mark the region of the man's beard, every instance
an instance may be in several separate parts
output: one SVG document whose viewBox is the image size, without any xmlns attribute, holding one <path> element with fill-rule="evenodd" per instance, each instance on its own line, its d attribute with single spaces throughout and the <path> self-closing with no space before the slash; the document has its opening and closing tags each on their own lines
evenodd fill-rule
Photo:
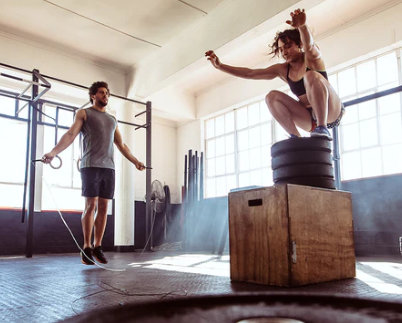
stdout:
<svg viewBox="0 0 402 323">
<path fill-rule="evenodd" d="M 105 107 L 108 103 L 103 101 L 104 100 L 98 100 L 97 103 L 97 105 L 101 107 Z"/>
</svg>

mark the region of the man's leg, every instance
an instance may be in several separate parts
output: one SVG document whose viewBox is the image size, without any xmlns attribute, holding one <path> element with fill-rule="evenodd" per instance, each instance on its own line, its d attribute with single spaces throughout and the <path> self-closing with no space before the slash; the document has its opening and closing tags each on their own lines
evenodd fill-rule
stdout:
<svg viewBox="0 0 402 323">
<path fill-rule="evenodd" d="M 99 197 L 98 202 L 98 207 L 94 225 L 94 242 L 93 255 L 97 261 L 103 264 L 107 264 L 108 262 L 104 254 L 101 246 L 104 233 L 107 221 L 107 213 L 108 199 L 102 198 Z"/>
<path fill-rule="evenodd" d="M 339 117 L 341 110 L 341 102 L 338 96 L 335 91 L 330 84 L 320 73 L 313 71 L 307 71 L 304 78 L 304 83 L 306 90 L 307 97 L 317 118 L 317 125 L 326 127 L 328 123 L 335 121 Z"/>
<path fill-rule="evenodd" d="M 94 213 L 95 213 L 98 200 L 98 197 L 86 197 L 85 200 L 85 207 L 81 220 L 84 240 L 84 244 L 83 248 L 87 248 L 91 247 L 92 229 L 93 231 L 94 221 Z"/>
<path fill-rule="evenodd" d="M 265 100 L 268 107 L 272 115 L 287 132 L 292 135 L 300 136 L 300 134 L 296 127 L 297 126 L 306 131 L 310 131 L 312 126 L 311 116 L 309 112 L 301 103 L 282 92 L 274 90 L 268 93 Z"/>
<path fill-rule="evenodd" d="M 92 233 L 94 221 L 94 215 L 96 208 L 97 201 L 97 197 L 85 197 L 85 208 L 81 219 L 84 241 L 83 252 L 81 252 L 81 260 L 83 264 L 88 265 L 94 265 L 92 254 L 91 243 Z"/>
<path fill-rule="evenodd" d="M 96 247 L 101 246 L 104 233 L 107 221 L 107 215 L 108 201 L 110 200 L 103 198 L 99 197 L 98 200 L 98 206 L 94 224 L 94 247 Z"/>
</svg>

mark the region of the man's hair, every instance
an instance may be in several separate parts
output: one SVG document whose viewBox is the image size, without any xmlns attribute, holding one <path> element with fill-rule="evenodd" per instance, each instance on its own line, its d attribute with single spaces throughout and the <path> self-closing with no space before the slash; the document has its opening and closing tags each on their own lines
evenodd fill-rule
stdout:
<svg viewBox="0 0 402 323">
<path fill-rule="evenodd" d="M 269 54 L 271 54 L 274 56 L 279 56 L 279 51 L 280 51 L 278 43 L 280 39 L 285 44 L 292 40 L 299 48 L 301 46 L 301 42 L 300 33 L 298 29 L 297 28 L 295 29 L 287 29 L 281 32 L 278 32 L 275 37 L 273 43 L 270 45 L 271 51 Z"/>
<path fill-rule="evenodd" d="M 97 92 L 99 88 L 103 87 L 107 89 L 109 93 L 110 93 L 107 82 L 101 81 L 96 81 L 98 82 L 94 82 L 89 89 L 89 96 L 91 104 L 93 104 L 92 94 L 93 95 L 95 95 Z"/>
</svg>

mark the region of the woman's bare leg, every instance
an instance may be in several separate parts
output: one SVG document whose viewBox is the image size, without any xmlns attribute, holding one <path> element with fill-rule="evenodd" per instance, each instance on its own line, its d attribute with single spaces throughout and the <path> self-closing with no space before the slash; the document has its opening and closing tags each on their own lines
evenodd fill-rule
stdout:
<svg viewBox="0 0 402 323">
<path fill-rule="evenodd" d="M 268 107 L 272 115 L 287 132 L 292 135 L 300 136 L 300 134 L 296 127 L 296 126 L 306 131 L 310 131 L 312 126 L 311 116 L 308 110 L 300 103 L 286 94 L 282 92 L 274 90 L 268 93 L 265 100 Z"/>
<path fill-rule="evenodd" d="M 330 84 L 328 80 L 324 78 L 321 74 L 315 71 L 307 71 L 304 77 L 304 83 L 306 90 L 307 98 L 317 118 L 317 126 L 327 126 L 327 123 L 330 123 L 334 121 L 338 118 L 341 111 L 341 102 L 338 96 L 333 88 Z"/>
</svg>

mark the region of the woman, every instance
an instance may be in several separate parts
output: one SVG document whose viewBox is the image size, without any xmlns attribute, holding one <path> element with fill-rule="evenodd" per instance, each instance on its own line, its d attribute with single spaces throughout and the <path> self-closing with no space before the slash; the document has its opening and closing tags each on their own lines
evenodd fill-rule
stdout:
<svg viewBox="0 0 402 323">
<path fill-rule="evenodd" d="M 290 135 L 291 138 L 298 138 L 300 134 L 296 126 L 306 131 L 311 132 L 311 136 L 323 136 L 331 139 L 328 129 L 338 125 L 340 121 L 344 111 L 341 101 L 329 82 L 325 70 L 325 65 L 318 47 L 314 42 L 311 34 L 306 24 L 306 15 L 304 10 L 298 9 L 291 13 L 291 20 L 285 21 L 294 28 L 286 30 L 277 34 L 272 45 L 272 54 L 282 56 L 285 62 L 273 65 L 263 69 L 252 69 L 227 65 L 222 63 L 212 50 L 207 51 L 205 55 L 215 68 L 235 76 L 250 79 L 265 79 L 269 80 L 278 77 L 288 83 L 292 92 L 299 98 L 296 100 L 282 92 L 274 90 L 267 94 L 265 101 L 272 115 Z"/>
</svg>

